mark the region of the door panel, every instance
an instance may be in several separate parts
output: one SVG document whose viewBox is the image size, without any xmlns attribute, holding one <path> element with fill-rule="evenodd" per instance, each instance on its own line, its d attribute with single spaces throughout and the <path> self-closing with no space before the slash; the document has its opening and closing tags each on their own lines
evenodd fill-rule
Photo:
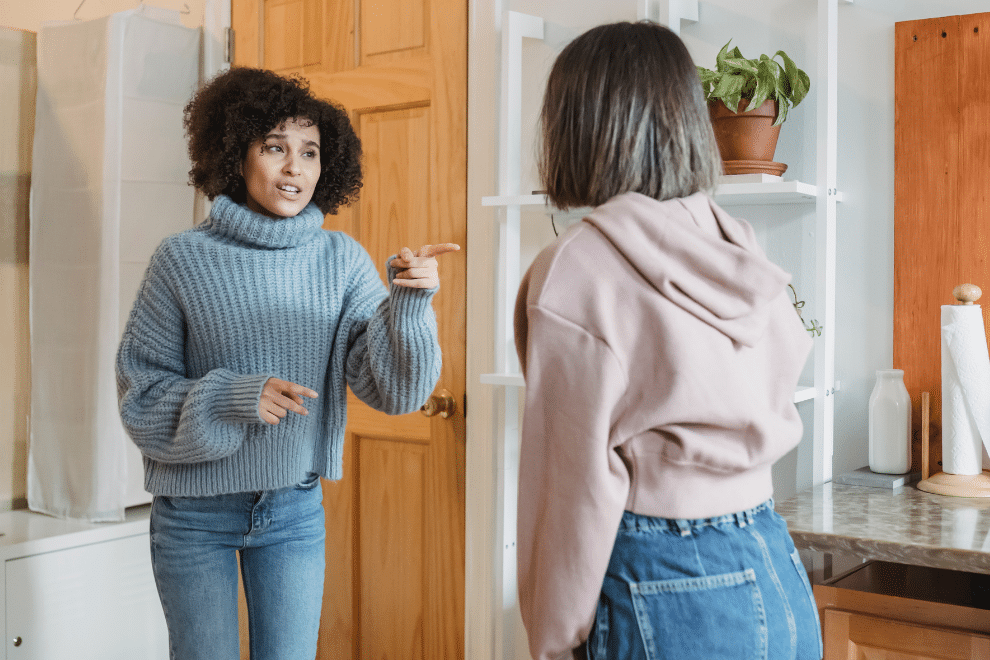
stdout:
<svg viewBox="0 0 990 660">
<path fill-rule="evenodd" d="M 311 0 L 264 0 L 264 53 L 265 67 L 276 70 L 297 69 L 304 66 L 320 64 L 323 54 L 323 36 L 321 27 L 323 15 L 323 3 Z"/>
<path fill-rule="evenodd" d="M 426 46 L 425 20 L 426 8 L 424 0 L 363 0 L 361 4 L 361 48 L 364 63 L 372 63 L 376 56 L 399 51 L 412 51 Z"/>
<path fill-rule="evenodd" d="M 360 516 L 362 520 L 374 520 L 377 524 L 360 526 L 360 545 L 362 553 L 360 560 L 361 619 L 364 624 L 360 657 L 424 659 L 423 625 L 426 596 L 426 481 L 429 468 L 425 445 L 409 441 L 352 437 L 354 443 L 359 448 L 360 494 Z"/>
<path fill-rule="evenodd" d="M 386 259 L 404 245 L 414 250 L 427 243 L 456 242 L 466 247 L 466 201 L 467 3 L 462 0 L 269 0 L 258 10 L 256 0 L 234 0 L 232 14 L 239 52 L 264 52 L 262 65 L 285 73 L 302 73 L 317 95 L 332 99 L 347 110 L 364 147 L 364 184 L 359 202 L 326 218 L 325 228 L 349 232 L 367 249 L 384 279 Z M 386 660 L 464 658 L 464 417 L 461 409 L 447 419 L 414 414 L 392 417 L 371 409 L 349 394 L 343 480 L 324 484 L 324 505 L 327 516 L 327 569 L 319 657 Z M 444 367 L 438 387 L 451 392 L 460 409 L 464 393 L 466 260 L 463 251 L 439 256 L 441 287 L 434 300 Z M 264 45 L 242 39 L 241 24 L 248 34 L 264 35 Z"/>
<path fill-rule="evenodd" d="M 420 173 L 429 171 L 429 150 L 430 120 L 428 107 L 415 107 L 407 109 L 361 114 L 360 119 L 360 135 L 366 152 L 364 188 L 360 199 L 362 240 L 383 250 L 371 255 L 384 277 L 386 259 L 395 253 L 397 246 L 411 246 L 414 250 L 421 246 L 417 242 L 428 234 L 429 201 L 427 188 L 419 181 Z"/>
</svg>

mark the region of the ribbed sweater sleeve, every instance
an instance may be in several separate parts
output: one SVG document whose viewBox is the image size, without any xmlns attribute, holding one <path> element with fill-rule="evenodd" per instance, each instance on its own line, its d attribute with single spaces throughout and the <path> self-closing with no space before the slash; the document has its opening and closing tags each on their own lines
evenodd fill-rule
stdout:
<svg viewBox="0 0 990 660">
<path fill-rule="evenodd" d="M 167 243 L 163 243 L 153 256 L 124 331 L 116 362 L 117 387 L 121 418 L 126 430 L 145 456 L 164 463 L 195 463 L 219 459 L 235 453 L 243 442 L 243 424 L 263 423 L 258 412 L 261 389 L 270 376 L 265 374 L 242 375 L 218 367 L 196 380 L 185 376 L 185 326 L 183 313 L 169 285 L 170 271 L 177 266 L 167 256 Z"/>
<path fill-rule="evenodd" d="M 432 392 L 440 375 L 441 351 L 437 339 L 436 318 L 430 302 L 438 289 L 413 289 L 392 285 L 396 271 L 389 264 L 386 269 L 391 294 L 386 296 L 373 263 L 362 247 L 355 252 L 353 265 L 355 286 L 345 302 L 338 334 L 339 340 L 346 341 L 348 348 L 345 369 L 346 379 L 355 395 L 370 406 L 391 415 L 405 414 L 419 409 Z"/>
</svg>

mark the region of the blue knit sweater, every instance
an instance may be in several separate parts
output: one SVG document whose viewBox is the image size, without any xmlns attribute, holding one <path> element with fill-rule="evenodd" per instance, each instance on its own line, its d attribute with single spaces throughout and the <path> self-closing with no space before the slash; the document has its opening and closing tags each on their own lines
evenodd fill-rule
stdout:
<svg viewBox="0 0 990 660">
<path fill-rule="evenodd" d="M 153 494 L 195 496 L 273 489 L 296 484 L 312 471 L 332 480 L 341 478 L 347 385 L 366 404 L 393 415 L 415 411 L 428 398 L 439 377 L 441 358 L 431 300 L 435 291 L 392 286 L 389 296 L 367 252 L 347 234 L 322 230 L 322 213 L 312 203 L 296 217 L 274 221 L 222 197 L 216 198 L 210 216 L 203 224 L 165 239 L 153 255 L 122 337 L 115 366 L 122 423 L 144 455 L 145 488 Z M 308 416 L 290 412 L 277 426 L 264 422 L 258 412 L 261 390 L 269 376 L 295 382 L 316 390 L 320 398 L 304 400 Z M 388 267 L 389 285 L 395 272 Z"/>
</svg>

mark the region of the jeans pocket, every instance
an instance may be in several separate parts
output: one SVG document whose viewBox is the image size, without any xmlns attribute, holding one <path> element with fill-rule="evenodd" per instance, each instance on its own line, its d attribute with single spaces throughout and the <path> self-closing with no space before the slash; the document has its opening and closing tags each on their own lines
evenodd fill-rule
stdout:
<svg viewBox="0 0 990 660">
<path fill-rule="evenodd" d="M 819 617 L 817 606 L 812 588 L 798 550 L 794 549 L 790 556 L 793 564 L 798 573 L 798 577 L 804 586 L 807 594 L 813 616 L 815 626 L 817 630 L 818 648 L 818 653 L 817 658 L 823 657 L 823 642 Z"/>
<path fill-rule="evenodd" d="M 708 660 L 763 659 L 767 657 L 767 624 L 763 600 L 753 569 L 719 575 L 648 582 L 629 583 L 638 624 L 648 660 L 671 660 L 675 658 L 704 658 Z"/>
<path fill-rule="evenodd" d="M 295 485 L 295 488 L 299 490 L 311 490 L 320 484 L 320 478 L 319 474 L 310 472 L 303 481 Z"/>
</svg>

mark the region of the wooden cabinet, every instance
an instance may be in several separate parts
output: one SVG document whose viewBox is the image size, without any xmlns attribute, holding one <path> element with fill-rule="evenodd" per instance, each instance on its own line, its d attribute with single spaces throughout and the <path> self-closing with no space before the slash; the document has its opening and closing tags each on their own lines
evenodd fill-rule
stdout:
<svg viewBox="0 0 990 660">
<path fill-rule="evenodd" d="M 870 562 L 814 588 L 823 630 L 825 660 L 945 660 L 990 658 L 990 576 L 985 575 L 883 562 Z"/>
<path fill-rule="evenodd" d="M 854 660 L 880 658 L 911 660 L 965 660 L 990 657 L 990 637 L 975 633 L 921 625 L 887 618 L 870 616 L 852 612 L 830 609 L 824 612 L 823 627 L 827 631 L 825 660 Z"/>
</svg>

